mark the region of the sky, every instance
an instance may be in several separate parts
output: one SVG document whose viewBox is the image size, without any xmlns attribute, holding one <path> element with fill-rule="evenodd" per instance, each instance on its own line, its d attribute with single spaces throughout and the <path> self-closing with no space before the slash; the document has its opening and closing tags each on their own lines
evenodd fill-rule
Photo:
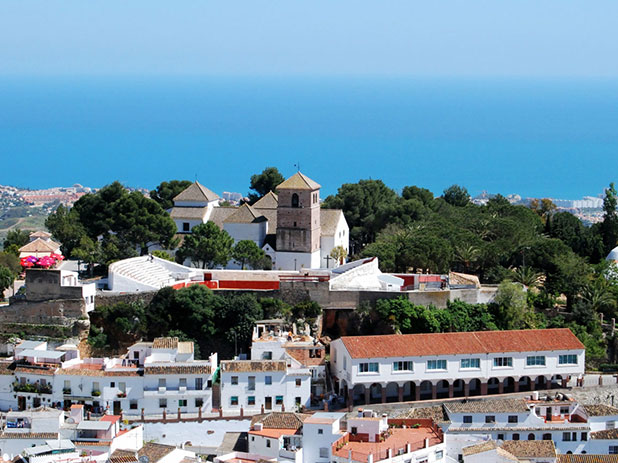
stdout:
<svg viewBox="0 0 618 463">
<path fill-rule="evenodd" d="M 0 76 L 105 75 L 212 75 L 405 76 L 583 78 L 618 78 L 618 3 L 614 0 L 576 1 L 564 0 L 394 0 L 390 1 L 342 0 L 283 1 L 239 0 L 210 1 L 206 0 L 1 0 L 0 5 Z"/>
</svg>

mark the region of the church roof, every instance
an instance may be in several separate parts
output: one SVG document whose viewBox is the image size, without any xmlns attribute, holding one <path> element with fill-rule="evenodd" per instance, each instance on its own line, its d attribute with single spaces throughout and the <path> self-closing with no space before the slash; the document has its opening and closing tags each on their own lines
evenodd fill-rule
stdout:
<svg viewBox="0 0 618 463">
<path fill-rule="evenodd" d="M 336 229 L 338 223 L 342 214 L 343 214 L 342 210 L 336 209 L 320 209 L 320 216 L 321 236 L 334 236 Z"/>
<path fill-rule="evenodd" d="M 170 213 L 171 219 L 197 219 L 202 220 L 204 217 L 208 209 L 208 208 L 204 206 L 202 207 L 173 207 Z"/>
<path fill-rule="evenodd" d="M 612 249 L 606 258 L 606 260 L 611 261 L 618 261 L 618 247 L 616 247 Z"/>
<path fill-rule="evenodd" d="M 219 199 L 219 196 L 204 186 L 199 183 L 196 181 L 172 199 L 175 201 L 196 201 L 194 202 L 205 201 L 209 202 Z"/>
<path fill-rule="evenodd" d="M 224 220 L 224 223 L 253 223 L 267 220 L 264 216 L 256 212 L 252 207 L 247 204 L 244 204 L 240 207 L 232 214 Z"/>
<path fill-rule="evenodd" d="M 229 217 L 239 209 L 236 207 L 214 207 L 211 212 L 209 219 L 212 222 L 220 228 L 223 228 L 223 224 L 226 220 Z"/>
<path fill-rule="evenodd" d="M 255 209 L 277 209 L 278 205 L 278 196 L 271 191 L 264 196 L 251 206 Z"/>
<path fill-rule="evenodd" d="M 316 190 L 322 188 L 319 184 L 306 176 L 300 172 L 298 172 L 291 177 L 285 180 L 284 182 L 277 186 L 277 190 L 285 189 L 306 190 Z"/>
</svg>

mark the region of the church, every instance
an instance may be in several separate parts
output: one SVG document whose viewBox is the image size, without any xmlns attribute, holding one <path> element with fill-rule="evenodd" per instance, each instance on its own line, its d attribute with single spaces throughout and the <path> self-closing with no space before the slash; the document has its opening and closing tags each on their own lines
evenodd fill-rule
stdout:
<svg viewBox="0 0 618 463">
<path fill-rule="evenodd" d="M 261 248 L 272 261 L 272 269 L 291 270 L 333 268 L 342 264 L 330 256 L 332 249 L 341 245 L 348 253 L 349 247 L 349 227 L 341 210 L 325 209 L 320 208 L 320 185 L 300 172 L 298 172 L 276 187 L 277 193 L 270 192 L 252 205 L 244 204 L 239 207 L 220 207 L 220 197 L 197 181 L 174 198 L 174 206 L 169 213 L 175 222 L 179 234 L 191 233 L 192 227 L 210 221 L 230 234 L 236 243 L 242 240 L 252 240 Z"/>
</svg>

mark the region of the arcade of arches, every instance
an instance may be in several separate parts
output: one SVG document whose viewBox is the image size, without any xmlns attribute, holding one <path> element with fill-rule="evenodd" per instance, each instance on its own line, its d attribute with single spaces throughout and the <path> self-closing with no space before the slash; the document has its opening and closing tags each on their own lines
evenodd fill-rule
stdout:
<svg viewBox="0 0 618 463">
<path fill-rule="evenodd" d="M 486 382 L 476 379 L 457 379 L 450 382 L 446 380 L 394 382 L 374 382 L 370 384 L 357 384 L 351 389 L 344 379 L 337 382 L 340 395 L 344 397 L 348 405 L 357 405 L 394 402 L 401 402 L 427 400 L 444 398 L 465 397 L 560 388 L 566 387 L 570 377 L 564 377 L 560 375 L 555 375 L 550 377 L 542 376 L 533 377 L 529 376 L 500 378 L 492 377 Z"/>
</svg>

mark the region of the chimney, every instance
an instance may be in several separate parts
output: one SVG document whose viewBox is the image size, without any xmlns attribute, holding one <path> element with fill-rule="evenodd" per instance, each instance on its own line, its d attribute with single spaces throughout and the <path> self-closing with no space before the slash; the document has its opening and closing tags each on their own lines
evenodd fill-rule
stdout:
<svg viewBox="0 0 618 463">
<path fill-rule="evenodd" d="M 429 438 L 425 438 L 424 441 L 424 448 L 429 448 Z"/>
<path fill-rule="evenodd" d="M 254 430 L 257 431 L 262 431 L 263 429 L 263 423 L 255 423 L 253 426 Z"/>
</svg>

